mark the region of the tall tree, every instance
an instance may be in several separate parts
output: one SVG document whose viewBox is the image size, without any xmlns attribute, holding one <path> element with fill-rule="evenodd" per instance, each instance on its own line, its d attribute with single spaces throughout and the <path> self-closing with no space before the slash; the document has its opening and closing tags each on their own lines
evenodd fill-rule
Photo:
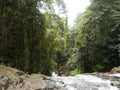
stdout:
<svg viewBox="0 0 120 90">
<path fill-rule="evenodd" d="M 52 49 L 54 50 L 53 46 L 49 46 L 52 42 L 47 41 L 48 39 L 47 35 L 46 37 L 47 31 L 47 22 L 46 13 L 43 12 L 47 12 L 51 14 L 54 13 L 53 3 L 58 2 L 57 0 L 44 0 L 46 1 L 40 0 L 5 0 L 7 1 L 0 0 L 0 63 L 2 64 L 9 65 L 13 67 L 15 67 L 29 73 L 37 73 L 39 72 L 48 75 L 50 75 L 51 70 L 53 69 L 52 66 L 53 60 L 50 59 L 55 55 L 49 51 Z M 65 6 L 63 4 L 59 3 L 57 3 L 61 6 L 61 5 Z M 49 25 L 52 26 L 52 25 L 53 24 Z"/>
<path fill-rule="evenodd" d="M 120 16 L 119 13 L 118 9 L 120 2 L 119 0 L 113 1 L 115 0 L 98 0 L 92 0 L 91 4 L 85 13 L 81 15 L 76 24 L 76 29 L 79 30 L 79 34 L 78 44 L 80 56 L 82 67 L 84 67 L 84 72 L 102 71 L 106 71 L 109 70 L 115 66 L 117 66 L 120 64 L 119 49 L 119 43 L 120 45 L 119 36 L 119 31 L 118 27 L 120 26 L 118 17 Z"/>
</svg>

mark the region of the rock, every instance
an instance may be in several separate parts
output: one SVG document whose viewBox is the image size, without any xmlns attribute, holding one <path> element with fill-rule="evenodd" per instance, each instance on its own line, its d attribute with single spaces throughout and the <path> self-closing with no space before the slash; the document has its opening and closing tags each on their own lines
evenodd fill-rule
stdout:
<svg viewBox="0 0 120 90">
<path fill-rule="evenodd" d="M 12 79 L 12 78 L 17 77 L 25 74 L 24 73 L 24 72 L 21 71 L 7 66 L 0 65 L 0 76 L 7 76 Z"/>
<path fill-rule="evenodd" d="M 18 71 L 15 73 L 19 76 L 21 76 L 25 74 L 23 71 Z"/>
<path fill-rule="evenodd" d="M 116 67 L 111 70 L 111 73 L 120 73 L 120 66 Z"/>
<path fill-rule="evenodd" d="M 113 81 L 112 80 L 111 85 L 115 86 L 120 87 L 120 82 L 117 81 Z"/>
<path fill-rule="evenodd" d="M 7 89 L 11 83 L 11 81 L 8 76 L 1 76 L 0 79 L 0 90 L 7 90 Z"/>
<path fill-rule="evenodd" d="M 13 78 L 12 83 L 13 85 L 17 85 L 23 82 L 23 79 L 18 77 L 14 79 Z"/>
</svg>

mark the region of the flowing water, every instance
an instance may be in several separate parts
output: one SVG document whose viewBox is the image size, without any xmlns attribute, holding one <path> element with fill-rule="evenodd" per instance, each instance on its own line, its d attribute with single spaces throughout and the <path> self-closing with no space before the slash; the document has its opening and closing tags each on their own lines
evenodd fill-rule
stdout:
<svg viewBox="0 0 120 90">
<path fill-rule="evenodd" d="M 111 81 L 109 80 L 104 80 L 95 76 L 89 75 L 81 75 L 71 76 L 65 77 L 61 77 L 56 74 L 55 75 L 55 71 L 52 75 L 51 80 L 51 81 L 47 83 L 50 83 L 52 85 L 54 85 L 54 87 L 61 88 L 65 88 L 63 89 L 56 89 L 59 90 L 120 90 L 116 87 L 111 85 Z"/>
<path fill-rule="evenodd" d="M 118 74 L 112 74 L 109 76 L 113 76 L 120 77 L 120 73 L 116 73 Z"/>
</svg>

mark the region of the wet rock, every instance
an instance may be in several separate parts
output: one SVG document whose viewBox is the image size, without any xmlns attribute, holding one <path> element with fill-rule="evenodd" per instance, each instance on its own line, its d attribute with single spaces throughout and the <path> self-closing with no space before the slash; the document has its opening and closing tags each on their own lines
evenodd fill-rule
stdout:
<svg viewBox="0 0 120 90">
<path fill-rule="evenodd" d="M 95 73 L 93 74 L 92 72 L 92 75 L 96 76 L 105 80 L 110 80 L 111 81 L 111 85 L 114 86 L 118 87 L 119 90 L 120 90 L 120 77 L 115 76 L 109 73 L 105 74 L 107 73 Z"/>
<path fill-rule="evenodd" d="M 120 82 L 118 81 L 113 81 L 112 80 L 111 85 L 116 86 L 120 88 Z"/>
</svg>

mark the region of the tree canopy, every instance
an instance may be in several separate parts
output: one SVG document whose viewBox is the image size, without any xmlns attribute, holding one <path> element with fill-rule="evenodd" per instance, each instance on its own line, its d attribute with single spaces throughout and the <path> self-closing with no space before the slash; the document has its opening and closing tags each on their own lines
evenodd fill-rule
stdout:
<svg viewBox="0 0 120 90">
<path fill-rule="evenodd" d="M 84 13 L 78 15 L 75 22 L 75 24 L 70 30 L 68 27 L 67 13 L 65 4 L 63 0 L 0 0 L 0 64 L 2 64 L 17 68 L 27 73 L 40 73 L 48 75 L 53 71 L 58 70 L 59 74 L 72 75 L 83 72 L 107 71 L 116 66 L 120 66 L 120 7 L 120 0 L 91 0 L 91 4 Z M 58 13 L 56 13 L 56 9 L 58 9 Z M 64 17 L 59 16 L 64 14 Z"/>
</svg>

